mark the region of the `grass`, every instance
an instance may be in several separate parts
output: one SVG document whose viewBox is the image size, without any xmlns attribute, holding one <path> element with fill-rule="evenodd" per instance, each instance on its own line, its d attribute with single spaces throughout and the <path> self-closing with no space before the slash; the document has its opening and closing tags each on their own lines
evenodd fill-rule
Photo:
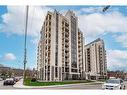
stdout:
<svg viewBox="0 0 127 95">
<path fill-rule="evenodd" d="M 102 82 L 106 82 L 107 79 L 101 79 L 98 81 Z"/>
<path fill-rule="evenodd" d="M 25 79 L 24 84 L 27 86 L 48 86 L 55 85 L 59 85 L 72 84 L 83 83 L 87 83 L 92 82 L 94 81 L 88 80 L 84 80 L 74 81 L 70 81 L 56 82 L 41 82 L 35 81 L 37 82 L 31 82 L 31 80 L 29 79 Z"/>
</svg>

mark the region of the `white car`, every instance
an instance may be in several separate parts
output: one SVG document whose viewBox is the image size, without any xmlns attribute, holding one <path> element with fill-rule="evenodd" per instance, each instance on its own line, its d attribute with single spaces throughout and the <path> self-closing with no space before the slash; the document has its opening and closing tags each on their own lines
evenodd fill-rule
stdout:
<svg viewBox="0 0 127 95">
<path fill-rule="evenodd" d="M 102 86 L 102 89 L 107 90 L 105 89 L 110 90 L 114 90 L 125 89 L 125 85 L 123 80 L 121 79 L 111 79 L 107 80 Z"/>
<path fill-rule="evenodd" d="M 3 80 L 0 76 L 0 81 L 2 81 Z"/>
</svg>

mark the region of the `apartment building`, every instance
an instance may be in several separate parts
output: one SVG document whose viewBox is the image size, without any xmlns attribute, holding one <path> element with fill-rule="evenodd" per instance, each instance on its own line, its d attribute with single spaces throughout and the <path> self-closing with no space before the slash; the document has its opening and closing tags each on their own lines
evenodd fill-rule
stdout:
<svg viewBox="0 0 127 95">
<path fill-rule="evenodd" d="M 83 77 L 84 66 L 83 63 L 84 63 L 83 56 L 83 35 L 79 28 L 78 27 L 78 19 L 75 14 L 71 11 L 69 10 L 66 14 L 65 16 L 64 16 L 55 10 L 54 12 L 48 12 L 47 14 L 44 22 L 40 33 L 41 35 L 40 40 L 38 44 L 37 65 L 38 75 L 37 73 L 38 80 L 45 81 L 55 81 L 72 80 L 82 79 Z"/>
<path fill-rule="evenodd" d="M 85 69 L 86 79 L 99 79 L 106 78 L 107 74 L 107 67 L 106 56 L 106 52 L 104 44 L 104 41 L 101 39 L 99 38 L 94 41 L 86 45 L 85 45 L 84 49 L 85 57 L 84 55 L 85 65 Z"/>
<path fill-rule="evenodd" d="M 84 50 L 83 46 L 84 44 L 83 37 L 83 33 L 79 30 L 81 29 L 78 29 L 78 57 L 79 67 L 80 79 L 85 79 L 84 72 L 85 68 L 84 65 L 84 52 L 83 54 Z"/>
</svg>

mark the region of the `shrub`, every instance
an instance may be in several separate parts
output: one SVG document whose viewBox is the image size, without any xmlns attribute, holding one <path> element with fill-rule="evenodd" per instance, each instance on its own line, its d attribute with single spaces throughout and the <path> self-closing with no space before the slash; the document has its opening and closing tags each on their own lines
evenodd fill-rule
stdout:
<svg viewBox="0 0 127 95">
<path fill-rule="evenodd" d="M 37 79 L 36 78 L 32 78 L 31 81 L 32 82 L 36 82 Z"/>
</svg>

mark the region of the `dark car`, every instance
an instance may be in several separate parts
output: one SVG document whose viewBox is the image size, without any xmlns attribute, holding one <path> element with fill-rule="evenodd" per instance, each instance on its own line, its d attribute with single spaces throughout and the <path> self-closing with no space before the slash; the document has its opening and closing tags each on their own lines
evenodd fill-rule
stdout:
<svg viewBox="0 0 127 95">
<path fill-rule="evenodd" d="M 15 82 L 18 82 L 19 80 L 19 78 L 17 77 L 15 77 L 13 78 Z"/>
<path fill-rule="evenodd" d="M 15 83 L 14 79 L 12 78 L 8 78 L 5 80 L 4 81 L 3 85 L 14 85 Z"/>
</svg>

